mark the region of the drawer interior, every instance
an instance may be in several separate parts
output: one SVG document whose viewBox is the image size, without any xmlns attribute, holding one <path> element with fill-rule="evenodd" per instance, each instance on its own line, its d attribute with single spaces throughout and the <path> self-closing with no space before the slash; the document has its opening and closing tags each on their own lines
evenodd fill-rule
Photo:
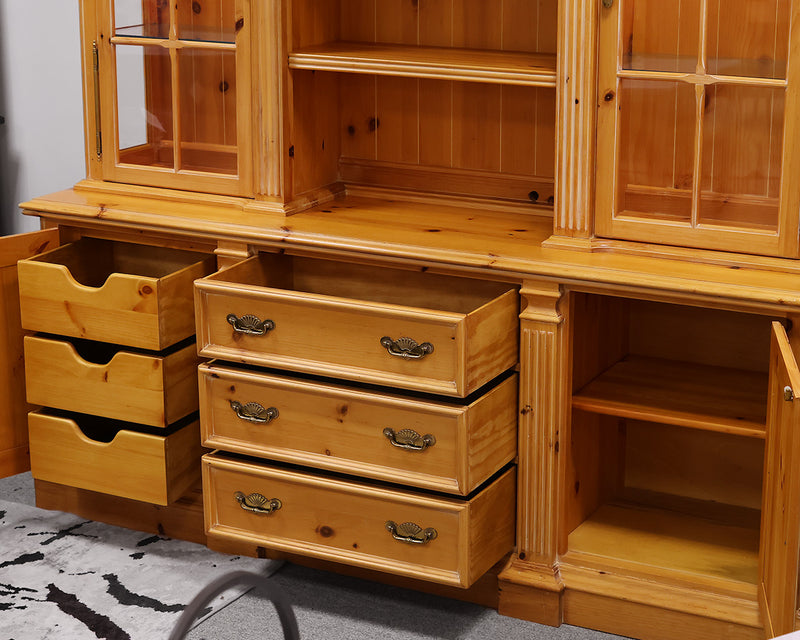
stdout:
<svg viewBox="0 0 800 640">
<path fill-rule="evenodd" d="M 112 241 L 86 237 L 75 242 L 30 259 L 34 262 L 64 265 L 79 284 L 89 287 L 101 287 L 111 274 L 118 273 L 156 278 L 161 278 L 208 258 L 206 254 L 168 248 Z"/>
<path fill-rule="evenodd" d="M 513 288 L 510 284 L 428 273 L 422 270 L 409 270 L 286 255 L 262 254 L 207 278 L 209 280 L 262 287 L 288 290 L 312 294 L 431 309 L 464 314 L 470 313 Z"/>
</svg>

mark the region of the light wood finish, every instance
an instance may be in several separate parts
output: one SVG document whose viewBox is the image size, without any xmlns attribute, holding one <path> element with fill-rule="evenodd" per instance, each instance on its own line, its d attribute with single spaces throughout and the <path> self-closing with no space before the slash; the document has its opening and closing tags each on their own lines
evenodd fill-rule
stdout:
<svg viewBox="0 0 800 640">
<path fill-rule="evenodd" d="M 797 457 L 800 453 L 799 420 L 795 390 L 800 388 L 800 375 L 795 356 L 782 325 L 774 323 L 771 353 L 768 426 L 763 500 L 764 510 L 761 530 L 762 542 L 759 559 L 759 599 L 764 617 L 764 622 L 768 637 L 790 633 L 796 627 L 796 613 L 798 609 L 798 571 L 800 567 L 800 479 L 797 470 Z"/>
<path fill-rule="evenodd" d="M 203 443 L 208 447 L 341 472 L 466 496 L 516 456 L 516 375 L 467 404 L 447 403 L 430 398 L 407 397 L 333 384 L 320 380 L 306 380 L 227 367 L 214 363 L 200 366 L 201 424 Z M 412 428 L 419 436 L 432 435 L 436 442 L 421 452 L 394 447 L 382 431 L 390 427 L 395 433 Z M 259 403 L 263 408 L 275 407 L 280 415 L 268 424 L 257 424 L 239 418 L 230 403 Z"/>
<path fill-rule="evenodd" d="M 29 336 L 25 336 L 26 381 L 28 401 L 34 404 L 159 427 L 166 427 L 198 409 L 196 368 L 199 361 L 194 341 L 176 351 L 163 354 L 149 354 L 103 349 L 102 345 L 82 344 L 81 349 L 90 359 L 84 358 L 72 343 L 67 341 Z"/>
<path fill-rule="evenodd" d="M 213 258 L 205 255 L 122 243 L 112 243 L 88 238 L 20 263 L 20 301 L 23 327 L 30 330 L 48 332 L 160 351 L 194 334 L 192 319 L 192 281 L 213 271 Z"/>
<path fill-rule="evenodd" d="M 208 454 L 202 459 L 208 536 L 258 542 L 267 547 L 394 573 L 455 586 L 468 587 L 511 550 L 513 544 L 514 469 L 508 471 L 470 500 L 462 501 L 342 480 L 227 458 L 219 454 Z M 395 540 L 384 525 L 389 519 L 397 523 L 414 522 L 423 528 L 434 527 L 439 536 L 425 544 L 411 544 Z M 268 499 L 277 498 L 282 502 L 281 508 L 269 515 L 251 513 L 242 509 L 233 495 L 238 491 L 248 494 L 258 492 Z"/>
<path fill-rule="evenodd" d="M 53 229 L 0 238 L 0 361 L 2 365 L 2 397 L 0 401 L 0 478 L 27 471 L 30 467 L 28 447 L 27 419 L 28 405 L 21 400 L 25 397 L 25 378 L 22 369 L 23 361 L 22 340 L 23 332 L 20 324 L 19 291 L 17 272 L 17 261 L 48 250 L 58 245 L 58 232 Z"/>
<path fill-rule="evenodd" d="M 516 363 L 518 293 L 506 285 L 451 278 L 430 274 L 267 255 L 263 255 L 196 282 L 198 343 L 200 355 L 380 384 L 464 397 Z M 396 340 L 407 336 L 420 344 L 427 342 L 433 345 L 433 351 L 420 360 L 394 357 L 380 344 L 383 336 Z M 226 319 L 229 314 L 273 320 L 276 328 L 260 337 L 235 332 Z"/>
<path fill-rule="evenodd" d="M 634 356 L 630 356 L 618 362 L 574 395 L 572 403 L 574 408 L 627 418 L 656 421 L 686 427 L 711 430 L 763 439 L 765 433 L 767 376 L 758 372 Z"/>
<path fill-rule="evenodd" d="M 156 504 L 167 505 L 179 498 L 199 479 L 199 459 L 202 452 L 199 439 L 199 423 L 195 421 L 166 436 L 153 435 L 120 429 L 110 442 L 100 442 L 87 437 L 75 421 L 69 418 L 33 411 L 29 416 L 32 475 L 37 479 Z M 102 434 L 113 433 L 117 425 L 109 421 L 102 430 Z"/>
<path fill-rule="evenodd" d="M 452 48 L 442 48 L 389 44 L 374 44 L 351 42 L 334 42 L 293 51 L 289 56 L 289 67 L 296 69 L 313 69 L 318 70 L 465 81 L 552 87 L 556 87 L 555 55 L 508 52 L 491 52 Z"/>
<path fill-rule="evenodd" d="M 67 511 L 88 519 L 117 526 L 206 545 L 206 538 L 203 519 L 202 489 L 199 482 L 193 486 L 182 496 L 169 505 L 164 506 L 35 479 L 36 506 L 42 509 Z"/>
</svg>

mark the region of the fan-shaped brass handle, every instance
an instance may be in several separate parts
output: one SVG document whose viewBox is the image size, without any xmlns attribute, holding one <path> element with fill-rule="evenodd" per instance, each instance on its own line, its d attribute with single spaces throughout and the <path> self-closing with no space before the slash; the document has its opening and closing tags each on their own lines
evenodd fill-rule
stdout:
<svg viewBox="0 0 800 640">
<path fill-rule="evenodd" d="M 385 428 L 382 433 L 394 447 L 412 451 L 423 451 L 437 442 L 435 438 L 432 434 L 421 435 L 415 431 L 410 429 L 406 429 L 396 432 L 391 428 Z"/>
<path fill-rule="evenodd" d="M 406 522 L 399 525 L 392 521 L 387 521 L 385 524 L 386 529 L 390 532 L 395 540 L 411 544 L 426 544 L 438 536 L 436 529 L 432 528 L 426 528 L 424 529 L 415 523 L 411 522 Z"/>
<path fill-rule="evenodd" d="M 252 493 L 248 495 L 238 491 L 233 495 L 243 510 L 249 511 L 261 515 L 268 515 L 278 510 L 282 507 L 281 501 L 276 498 L 268 499 L 263 495 L 259 493 Z"/>
<path fill-rule="evenodd" d="M 275 324 L 271 319 L 262 320 L 256 316 L 249 314 L 239 317 L 232 313 L 227 315 L 226 319 L 229 324 L 231 324 L 235 332 L 256 336 L 263 336 L 275 328 Z"/>
<path fill-rule="evenodd" d="M 278 417 L 279 413 L 277 408 L 273 407 L 266 408 L 258 403 L 252 402 L 243 405 L 239 402 L 231 399 L 229 402 L 232 409 L 238 417 L 242 420 L 257 424 L 268 424 Z"/>
<path fill-rule="evenodd" d="M 432 344 L 428 342 L 418 343 L 413 339 L 406 337 L 402 337 L 395 340 L 387 336 L 380 338 L 380 343 L 387 351 L 390 355 L 407 359 L 420 359 L 433 352 L 434 348 Z"/>
</svg>

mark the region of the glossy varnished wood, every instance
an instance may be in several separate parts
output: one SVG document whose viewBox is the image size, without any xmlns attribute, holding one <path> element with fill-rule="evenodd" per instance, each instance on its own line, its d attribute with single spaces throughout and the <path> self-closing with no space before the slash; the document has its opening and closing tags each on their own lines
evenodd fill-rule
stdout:
<svg viewBox="0 0 800 640">
<path fill-rule="evenodd" d="M 202 435 L 205 446 L 414 486 L 463 495 L 468 494 L 516 456 L 516 409 L 517 383 L 515 375 L 467 404 L 450 403 L 434 398 L 407 397 L 397 393 L 384 393 L 374 388 L 356 388 L 323 380 L 303 380 L 276 374 L 238 369 L 213 363 L 200 366 L 201 417 Z M 394 446 L 382 431 L 391 427 L 396 434 L 405 429 L 415 430 L 419 436 L 433 436 L 433 444 L 421 450 L 405 449 Z M 252 402 L 278 410 L 278 416 L 268 423 L 253 423 L 239 417 L 231 406 L 232 401 L 245 405 Z"/>
<path fill-rule="evenodd" d="M 467 502 L 396 488 L 384 487 L 238 460 L 218 454 L 207 454 L 203 460 L 204 488 L 206 504 L 206 526 L 210 537 L 259 543 L 266 547 L 359 566 L 455 586 L 468 587 L 511 550 L 513 543 L 514 470 L 509 470 Z M 434 527 L 438 536 L 426 544 L 411 544 L 393 539 L 384 524 L 390 520 L 397 523 L 414 522 L 423 528 Z M 237 492 L 262 494 L 269 500 L 276 498 L 282 502 L 281 508 L 268 515 L 248 512 L 242 509 L 233 495 Z"/>
</svg>

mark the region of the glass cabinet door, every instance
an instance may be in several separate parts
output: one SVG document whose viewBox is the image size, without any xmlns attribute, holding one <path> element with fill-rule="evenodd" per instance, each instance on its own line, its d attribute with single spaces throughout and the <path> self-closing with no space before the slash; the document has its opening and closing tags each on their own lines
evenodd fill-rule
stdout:
<svg viewBox="0 0 800 640">
<path fill-rule="evenodd" d="M 622 239 L 763 254 L 797 256 L 798 215 L 798 139 L 793 122 L 797 119 L 797 43 L 790 38 L 790 25 L 800 19 L 800 0 L 598 0 L 601 4 L 596 220 L 596 235 Z"/>
<path fill-rule="evenodd" d="M 106 13 L 99 22 L 106 25 L 110 38 L 99 37 L 98 83 L 99 87 L 103 177 L 113 181 L 236 195 L 252 195 L 249 159 L 250 93 L 247 1 L 243 0 L 108 0 L 99 8 Z"/>
</svg>

